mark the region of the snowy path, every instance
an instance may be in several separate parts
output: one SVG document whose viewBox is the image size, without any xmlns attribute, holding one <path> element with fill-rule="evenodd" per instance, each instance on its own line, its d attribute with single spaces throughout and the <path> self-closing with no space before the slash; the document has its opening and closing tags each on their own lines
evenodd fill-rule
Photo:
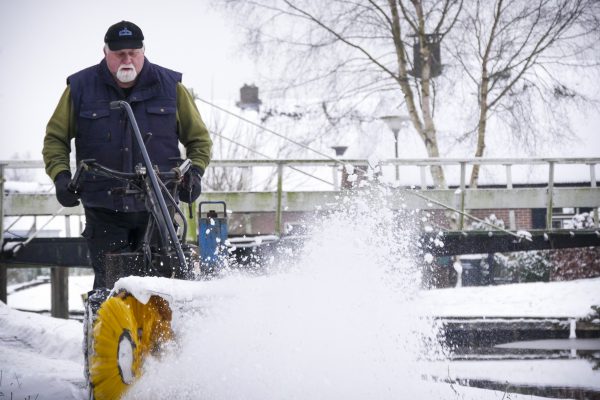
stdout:
<svg viewBox="0 0 600 400">
<path fill-rule="evenodd" d="M 321 329 L 305 326 L 303 335 L 293 336 L 295 343 L 287 343 L 296 322 L 287 319 L 291 307 L 304 307 L 305 297 L 301 290 L 294 294 L 290 289 L 306 283 L 313 286 L 318 282 L 287 281 L 281 278 L 271 277 L 262 279 L 221 280 L 181 287 L 178 293 L 182 300 L 198 302 L 198 289 L 206 298 L 198 304 L 208 308 L 219 306 L 219 315 L 187 315 L 187 320 L 198 324 L 188 343 L 182 342 L 181 347 L 189 346 L 186 354 L 174 354 L 159 362 L 150 363 L 146 378 L 133 388 L 129 398 L 169 398 L 169 393 L 184 399 L 201 398 L 201 393 L 209 393 L 216 399 L 254 398 L 251 394 L 269 393 L 257 390 L 259 379 L 272 379 L 260 382 L 267 387 L 279 378 L 292 377 L 310 376 L 310 369 L 296 370 L 299 365 L 312 360 L 298 353 L 301 340 L 311 333 L 322 336 Z M 0 398 L 27 399 L 85 399 L 81 349 L 82 331 L 80 322 L 55 319 L 45 316 L 17 311 L 0 302 Z M 453 316 L 489 315 L 498 316 L 550 315 L 587 316 L 591 305 L 600 303 L 600 278 L 580 281 L 437 290 L 417 293 L 414 304 L 422 310 L 435 310 L 438 315 Z M 585 387 L 600 391 L 600 371 L 592 371 L 587 361 L 579 359 L 563 360 L 453 361 L 423 365 L 422 373 L 462 379 L 504 379 L 531 385 L 552 383 L 567 387 Z M 437 399 L 506 399 L 504 392 L 430 382 L 419 381 Z M 42 303 L 50 297 L 43 285 L 28 291 L 18 292 L 9 297 L 9 305 L 24 308 Z M 227 386 L 217 380 L 207 380 L 205 374 L 192 373 L 208 362 L 224 377 L 231 378 Z M 298 366 L 279 364 L 278 371 L 268 368 L 268 363 L 274 361 L 273 349 L 277 351 L 292 351 L 282 361 L 294 356 Z M 336 323 L 344 322 L 331 314 L 316 320 L 309 313 L 304 322 L 325 324 L 333 318 Z M 307 393 L 303 388 L 286 386 L 280 392 L 290 394 L 289 398 L 304 398 L 297 394 Z M 85 289 L 84 278 L 73 279 L 75 297 Z M 226 370 L 235 364 L 248 379 L 234 383 L 235 370 Z M 166 385 L 159 378 L 170 372 L 180 384 Z M 540 397 L 510 394 L 512 400 L 536 399 Z M 364 347 L 365 351 L 376 351 L 381 342 Z M 208 347 L 201 344 L 212 334 L 216 336 Z M 288 340 L 276 340 L 278 333 L 286 333 Z M 257 335 L 248 342 L 250 325 Z M 344 366 L 338 362 L 326 361 L 337 368 Z M 326 343 L 317 351 L 326 351 L 331 345 Z M 133 280 L 133 284 L 142 295 L 144 290 Z M 264 375 L 257 372 L 259 367 L 268 369 Z M 318 308 L 298 310 L 317 312 L 322 306 Z M 407 388 L 419 380 L 406 381 Z M 196 357 L 199 350 L 204 351 L 203 358 Z M 245 331 L 245 336 L 235 335 L 236 331 Z M 345 384 L 350 389 L 359 382 Z M 330 394 L 344 391 L 333 389 Z M 323 286 L 324 294 L 330 288 Z M 345 299 L 337 305 L 347 304 Z M 278 302 L 272 302 L 275 294 Z"/>
</svg>

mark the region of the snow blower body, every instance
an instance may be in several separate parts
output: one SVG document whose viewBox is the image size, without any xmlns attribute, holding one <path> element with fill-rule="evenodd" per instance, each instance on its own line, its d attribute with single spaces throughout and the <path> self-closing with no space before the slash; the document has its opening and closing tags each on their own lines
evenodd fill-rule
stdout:
<svg viewBox="0 0 600 400">
<path fill-rule="evenodd" d="M 150 296 L 138 299 L 132 291 L 114 289 L 117 280 L 133 275 L 142 279 L 171 278 L 178 280 L 195 280 L 218 267 L 214 262 L 201 267 L 200 253 L 196 244 L 186 244 L 187 222 L 184 214 L 177 204 L 176 195 L 178 187 L 191 164 L 190 160 L 185 160 L 169 171 L 156 171 L 148 154 L 133 112 L 129 104 L 123 100 L 110 103 L 111 109 L 122 109 L 128 117 L 135 136 L 134 139 L 142 155 L 143 163 L 135 166 L 134 172 L 121 172 L 106 167 L 91 159 L 81 160 L 69 188 L 76 193 L 86 190 L 82 177 L 92 175 L 117 179 L 127 184 L 117 190 L 116 195 L 121 191 L 125 195 L 137 195 L 144 199 L 149 215 L 149 221 L 140 248 L 130 251 L 105 254 L 106 288 L 94 290 L 85 296 L 84 335 L 85 374 L 88 381 L 90 399 L 119 399 L 140 374 L 143 361 L 147 355 L 158 351 L 163 343 L 172 339 L 173 335 L 170 324 L 172 311 L 169 302 L 169 290 L 158 290 Z M 217 236 L 211 234 L 205 245 L 213 252 L 218 250 Z"/>
<path fill-rule="evenodd" d="M 130 105 L 124 101 L 111 102 L 111 108 L 122 108 L 126 113 L 133 128 L 135 140 L 143 159 L 143 164 L 136 165 L 133 172 L 121 172 L 106 167 L 91 159 L 81 160 L 70 184 L 70 189 L 77 193 L 85 190 L 85 186 L 82 182 L 83 175 L 112 178 L 124 182 L 127 186 L 111 189 L 112 196 L 125 195 L 143 198 L 150 217 L 143 240 L 138 249 L 133 252 L 108 253 L 105 258 L 106 286 L 110 289 L 120 277 L 132 275 L 145 276 L 161 276 L 185 279 L 190 279 L 194 267 L 199 268 L 197 247 L 183 244 L 187 231 L 187 222 L 184 214 L 175 200 L 178 186 L 191 165 L 191 160 L 180 161 L 179 165 L 169 171 L 157 171 L 152 163 Z M 177 215 L 179 220 L 175 221 Z"/>
</svg>

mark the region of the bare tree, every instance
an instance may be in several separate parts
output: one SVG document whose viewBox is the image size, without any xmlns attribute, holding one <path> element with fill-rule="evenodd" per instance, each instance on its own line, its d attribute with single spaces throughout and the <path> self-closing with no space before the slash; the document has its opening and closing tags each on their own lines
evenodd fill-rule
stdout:
<svg viewBox="0 0 600 400">
<path fill-rule="evenodd" d="M 443 146 L 439 133 L 448 123 L 447 119 L 436 118 L 436 110 L 452 102 L 462 102 L 474 92 L 476 101 L 470 109 L 460 110 L 463 115 L 477 109 L 475 128 L 469 129 L 462 139 L 476 137 L 474 156 L 483 157 L 491 118 L 498 118 L 512 128 L 512 134 L 528 140 L 543 128 L 536 126 L 536 99 L 547 99 L 552 96 L 565 100 L 580 98 L 555 72 L 561 69 L 568 70 L 573 66 L 561 62 L 569 55 L 575 56 L 590 48 L 589 35 L 597 32 L 598 0 L 495 0 L 494 4 L 479 0 L 418 0 L 331 0 L 325 3 L 312 0 L 227 0 L 228 10 L 239 16 L 248 33 L 248 45 L 256 57 L 270 60 L 270 90 L 284 98 L 303 93 L 308 107 L 320 108 L 330 125 L 324 134 L 336 134 L 344 123 L 357 125 L 373 119 L 373 103 L 390 102 L 397 109 L 406 109 L 429 157 L 439 157 Z M 447 69 L 461 69 L 453 79 L 446 76 L 437 77 L 441 69 L 435 47 L 441 43 L 450 51 Z M 433 166 L 431 172 L 435 186 L 447 187 L 442 167 Z M 462 99 L 457 99 L 456 85 L 467 87 Z M 479 167 L 472 170 L 471 185 L 477 185 Z M 555 112 L 562 102 L 555 102 Z"/>
<path fill-rule="evenodd" d="M 575 102 L 585 98 L 570 88 L 565 76 L 585 67 L 597 67 L 597 60 L 582 59 L 582 55 L 590 55 L 597 40 L 599 3 L 594 0 L 495 0 L 495 2 L 474 1 L 465 6 L 453 35 L 454 48 L 447 46 L 461 67 L 463 74 L 476 89 L 478 115 L 476 119 L 476 128 L 466 134 L 476 134 L 475 157 L 482 157 L 485 153 L 488 122 L 491 118 L 501 119 L 507 128 L 524 143 L 534 139 L 541 130 L 546 130 L 544 137 L 564 135 L 569 128 L 561 122 L 566 116 L 557 109 L 566 101 Z M 476 164 L 471 172 L 470 185 L 477 186 L 480 168 Z M 543 127 L 536 115 L 541 115 L 555 122 Z M 546 109 L 542 114 L 536 111 L 537 105 Z"/>
<path fill-rule="evenodd" d="M 273 90 L 286 95 L 303 87 L 307 93 L 320 95 L 316 100 L 332 126 L 331 131 L 336 131 L 335 126 L 348 115 L 355 118 L 374 119 L 358 113 L 360 106 L 373 100 L 381 101 L 381 93 L 390 94 L 396 107 L 406 107 L 413 125 L 423 142 L 429 156 L 438 157 L 440 153 L 434 117 L 435 99 L 433 76 L 431 72 L 432 57 L 429 39 L 433 33 L 438 40 L 442 40 L 456 20 L 463 2 L 454 0 L 397 2 L 393 0 L 372 0 L 361 2 L 334 0 L 324 3 L 307 0 L 256 0 L 252 1 L 228 0 L 228 5 L 239 15 L 243 15 L 247 25 L 249 41 L 257 57 L 263 54 L 277 55 L 274 60 L 281 68 L 277 77 L 280 83 L 273 85 Z M 412 47 L 405 41 L 410 37 L 419 45 L 420 63 L 422 67 L 417 74 L 408 55 Z M 446 186 L 443 170 L 436 166 L 431 171 L 435 184 L 441 187 Z"/>
</svg>

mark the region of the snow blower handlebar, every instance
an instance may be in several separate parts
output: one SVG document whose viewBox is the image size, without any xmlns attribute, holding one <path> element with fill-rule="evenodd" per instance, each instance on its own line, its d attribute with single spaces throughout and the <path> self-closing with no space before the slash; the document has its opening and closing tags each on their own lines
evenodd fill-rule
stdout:
<svg viewBox="0 0 600 400">
<path fill-rule="evenodd" d="M 133 129 L 136 141 L 140 149 L 150 182 L 151 189 L 159 207 L 161 215 L 169 234 L 172 244 L 175 248 L 179 263 L 183 271 L 187 271 L 187 264 L 183 250 L 173 224 L 169 222 L 171 218 L 159 184 L 144 142 L 141 135 L 135 116 L 131 108 L 130 104 L 125 101 L 114 101 L 110 103 L 110 109 L 122 109 L 127 113 L 129 121 Z"/>
<path fill-rule="evenodd" d="M 168 236 L 175 251 L 182 271 L 187 271 L 187 264 L 185 256 L 174 226 L 170 223 L 171 219 L 157 176 L 154 170 L 144 142 L 141 135 L 137 122 L 130 105 L 124 101 L 114 101 L 110 103 L 110 109 L 123 109 L 127 114 L 129 121 L 134 132 L 134 136 L 142 155 L 146 174 L 149 179 L 149 192 L 148 194 L 151 198 L 151 203 L 157 206 L 158 215 L 155 215 L 159 221 L 159 229 L 166 229 Z M 97 164 L 95 164 L 95 160 L 82 160 L 72 180 L 68 187 L 76 193 L 79 188 L 79 182 L 81 178 L 83 170 L 88 169 L 90 165 L 94 165 L 95 169 L 108 173 L 113 176 L 127 179 L 140 175 L 137 173 L 125 173 L 108 169 Z M 161 173 L 161 177 L 167 177 L 166 174 L 172 174 L 174 179 L 180 179 L 189 167 L 189 163 L 184 162 L 180 167 L 174 169 L 169 173 Z"/>
<path fill-rule="evenodd" d="M 126 180 L 132 180 L 140 176 L 143 173 L 140 171 L 131 173 L 114 170 L 97 163 L 95 159 L 85 159 L 80 161 L 77 169 L 72 179 L 68 185 L 69 190 L 75 193 L 81 192 L 81 185 L 82 173 L 85 171 L 91 171 L 99 175 Z M 179 166 L 173 168 L 169 171 L 163 172 L 155 172 L 160 180 L 165 181 L 180 181 L 187 172 L 191 166 L 191 160 L 187 159 Z M 147 173 L 144 169 L 143 174 Z"/>
</svg>

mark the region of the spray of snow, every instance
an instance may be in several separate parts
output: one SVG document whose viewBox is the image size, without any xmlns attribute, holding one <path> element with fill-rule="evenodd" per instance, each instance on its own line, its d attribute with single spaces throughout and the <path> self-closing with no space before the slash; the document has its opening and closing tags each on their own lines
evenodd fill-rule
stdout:
<svg viewBox="0 0 600 400">
<path fill-rule="evenodd" d="M 252 277 L 233 274 L 213 282 L 198 283 L 207 290 L 213 284 L 221 289 L 175 307 L 174 328 L 178 339 L 163 355 L 146 361 L 144 375 L 129 391 L 126 398 L 231 399 L 349 399 L 448 398 L 448 386 L 423 381 L 427 363 L 434 359 L 441 360 L 442 351 L 434 324 L 420 313 L 417 301 L 421 276 L 408 254 L 411 238 L 410 229 L 396 229 L 393 212 L 384 206 L 385 190 L 375 188 L 365 194 L 341 199 L 339 209 L 313 222 L 309 241 L 293 256 L 286 254 L 284 262 L 275 263 L 266 276 Z"/>
</svg>

